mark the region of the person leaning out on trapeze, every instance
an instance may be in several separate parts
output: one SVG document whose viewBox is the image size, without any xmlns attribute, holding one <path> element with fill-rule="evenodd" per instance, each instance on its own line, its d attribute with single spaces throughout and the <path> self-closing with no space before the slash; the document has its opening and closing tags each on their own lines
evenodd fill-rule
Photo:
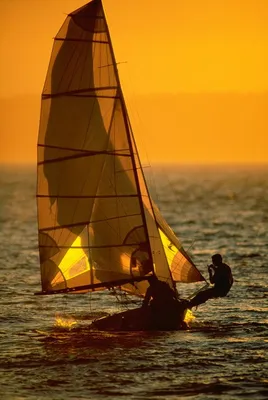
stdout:
<svg viewBox="0 0 268 400">
<path fill-rule="evenodd" d="M 190 309 L 194 307 L 204 303 L 208 300 L 214 298 L 225 297 L 230 290 L 233 284 L 233 278 L 231 268 L 226 264 L 222 262 L 222 257 L 219 253 L 212 256 L 212 264 L 208 266 L 208 268 L 210 283 L 215 285 L 211 288 L 209 288 L 200 292 L 188 302 L 187 307 Z"/>
</svg>

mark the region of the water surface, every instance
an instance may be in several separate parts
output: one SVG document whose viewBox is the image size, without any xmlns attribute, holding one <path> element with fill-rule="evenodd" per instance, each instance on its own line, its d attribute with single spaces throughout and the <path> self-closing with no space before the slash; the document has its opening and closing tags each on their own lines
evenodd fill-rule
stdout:
<svg viewBox="0 0 268 400">
<path fill-rule="evenodd" d="M 2 167 L 0 171 L 0 339 L 0 391 L 2 399 L 193 399 L 266 399 L 268 395 L 267 355 L 268 341 L 268 286 L 267 282 L 268 260 L 268 166 L 192 167 L 188 166 L 158 167 L 148 177 L 153 195 L 170 225 L 179 236 L 201 271 L 207 277 L 206 267 L 213 253 L 220 252 L 233 269 L 235 281 L 228 298 L 212 300 L 194 311 L 195 318 L 189 331 L 167 332 L 103 333 L 91 332 L 88 327 L 91 319 L 102 313 L 118 309 L 114 296 L 106 292 L 89 295 L 36 296 L 32 294 L 40 289 L 35 193 L 35 169 L 31 167 Z M 177 290 L 186 297 L 200 286 L 180 284 Z"/>
</svg>

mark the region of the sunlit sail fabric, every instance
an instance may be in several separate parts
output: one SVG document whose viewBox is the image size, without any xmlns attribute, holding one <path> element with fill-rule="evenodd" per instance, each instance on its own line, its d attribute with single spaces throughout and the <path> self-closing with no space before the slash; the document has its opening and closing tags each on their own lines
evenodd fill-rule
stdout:
<svg viewBox="0 0 268 400">
<path fill-rule="evenodd" d="M 164 280 L 173 288 L 172 268 L 163 238 L 163 233 L 170 239 L 160 222 L 161 218 L 156 216 L 143 174 L 134 138 L 129 121 L 116 68 L 116 64 L 101 1 L 94 0 L 69 15 L 55 38 L 52 54 L 42 95 L 42 103 L 38 143 L 38 171 L 37 194 L 39 240 L 42 292 L 48 292 L 74 288 L 78 291 L 86 286 L 92 291 L 112 286 L 123 280 L 130 282 L 155 272 L 159 279 Z M 145 281 L 133 284 L 123 283 L 122 289 L 143 296 L 149 284 Z"/>
<path fill-rule="evenodd" d="M 131 255 L 141 244 L 146 257 L 150 258 L 149 241 L 134 172 L 133 158 L 124 120 L 118 80 L 117 81 L 105 19 L 100 1 L 95 0 L 68 16 L 56 37 L 42 97 L 42 107 L 38 146 L 38 186 L 37 190 L 41 273 L 43 290 L 59 289 L 112 281 L 152 272 L 152 262 L 144 273 L 140 264 L 131 265 Z"/>
<path fill-rule="evenodd" d="M 123 100 L 101 1 L 95 0 L 69 15 L 56 36 L 42 96 L 42 105 L 38 145 L 38 180 L 37 191 L 41 277 L 43 291 L 55 290 L 117 281 L 121 279 L 150 274 L 160 259 L 150 247 L 157 230 L 154 222 L 150 224 L 153 215 L 144 203 L 143 197 L 149 198 L 145 184 L 138 176 L 137 168 L 138 156 L 126 117 Z M 145 284 L 138 284 L 143 294 L 146 288 Z M 170 277 L 168 267 L 162 277 Z M 162 247 L 161 260 L 166 261 Z"/>
<path fill-rule="evenodd" d="M 173 280 L 176 282 L 181 282 L 188 283 L 202 281 L 205 279 L 203 277 L 197 269 L 192 263 L 192 262 L 188 260 L 184 254 L 183 249 L 178 249 L 170 240 L 160 228 L 159 230 L 160 235 L 168 262 L 172 276 Z"/>
<path fill-rule="evenodd" d="M 204 281 L 204 278 L 194 264 L 190 257 L 184 249 L 179 240 L 174 233 L 162 216 L 157 206 L 153 202 L 153 208 L 159 231 L 161 239 L 165 252 L 168 263 L 172 276 L 173 280 L 176 282 L 182 282 L 189 283 L 193 282 Z"/>
</svg>

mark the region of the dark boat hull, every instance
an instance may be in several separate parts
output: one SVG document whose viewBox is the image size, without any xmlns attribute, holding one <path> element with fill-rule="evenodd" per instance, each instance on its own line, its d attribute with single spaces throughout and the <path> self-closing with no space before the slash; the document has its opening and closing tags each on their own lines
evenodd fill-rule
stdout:
<svg viewBox="0 0 268 400">
<path fill-rule="evenodd" d="M 93 328 L 102 331 L 140 331 L 163 330 L 176 330 L 187 329 L 188 327 L 184 320 L 187 309 L 183 305 L 179 305 L 175 311 L 171 312 L 168 310 L 162 313 L 161 312 L 156 314 L 150 307 L 137 308 L 99 319 L 92 323 Z"/>
</svg>

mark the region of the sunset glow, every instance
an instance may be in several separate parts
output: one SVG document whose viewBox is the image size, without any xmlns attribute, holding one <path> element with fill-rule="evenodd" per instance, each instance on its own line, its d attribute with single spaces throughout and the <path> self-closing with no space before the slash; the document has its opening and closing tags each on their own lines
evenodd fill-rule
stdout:
<svg viewBox="0 0 268 400">
<path fill-rule="evenodd" d="M 103 0 L 117 61 L 121 80 L 135 134 L 140 148 L 145 147 L 150 161 L 187 163 L 242 162 L 268 162 L 267 150 L 268 144 L 267 133 L 268 79 L 268 57 L 267 53 L 268 33 L 268 3 L 264 0 L 222 0 L 216 2 L 212 0 L 170 0 L 168 8 L 164 8 L 162 3 L 151 0 L 146 1 Z M 85 4 L 85 0 L 26 0 L 1 0 L 1 47 L 0 100 L 1 104 L 0 149 L 0 162 L 35 162 L 40 106 L 40 98 L 54 38 L 68 13 Z"/>
</svg>

